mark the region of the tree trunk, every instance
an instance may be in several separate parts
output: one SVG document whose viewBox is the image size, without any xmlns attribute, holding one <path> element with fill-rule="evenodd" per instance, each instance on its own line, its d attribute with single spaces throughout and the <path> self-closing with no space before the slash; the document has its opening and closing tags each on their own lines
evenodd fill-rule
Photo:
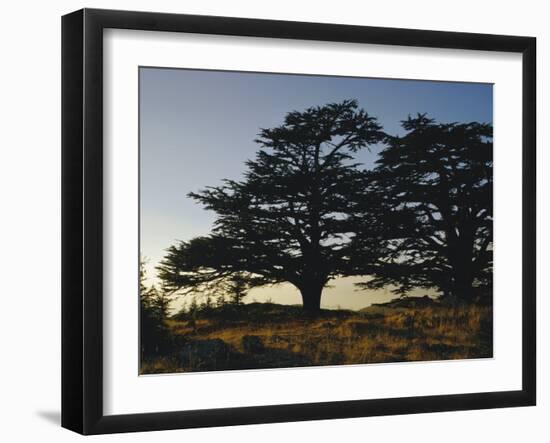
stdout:
<svg viewBox="0 0 550 443">
<path fill-rule="evenodd" d="M 474 247 L 474 239 L 472 229 L 461 228 L 461 235 L 453 240 L 454 247 L 451 251 L 452 253 L 450 260 L 453 271 L 452 294 L 460 300 L 467 303 L 472 302 L 474 298 L 473 293 L 473 277 L 474 273 L 473 269 Z"/>
<path fill-rule="evenodd" d="M 461 276 L 455 283 L 454 288 L 454 295 L 459 299 L 467 303 L 471 303 L 474 299 L 473 288 L 473 279 L 465 276 Z"/>
<path fill-rule="evenodd" d="M 468 303 L 473 302 L 473 273 L 471 267 L 471 259 L 469 260 L 466 258 L 454 265 L 453 270 L 453 277 L 451 293 L 457 298 L 462 301 Z"/>
<path fill-rule="evenodd" d="M 320 303 L 322 292 L 324 285 L 316 284 L 310 284 L 303 287 L 299 288 L 302 296 L 304 310 L 310 313 L 318 313 L 320 310 Z"/>
</svg>

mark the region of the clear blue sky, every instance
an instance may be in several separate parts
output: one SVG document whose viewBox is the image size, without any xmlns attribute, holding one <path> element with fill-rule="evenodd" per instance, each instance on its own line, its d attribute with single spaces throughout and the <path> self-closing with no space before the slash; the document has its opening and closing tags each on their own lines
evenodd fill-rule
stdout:
<svg viewBox="0 0 550 443">
<path fill-rule="evenodd" d="M 163 255 L 165 249 L 177 240 L 187 240 L 195 236 L 208 234 L 215 216 L 187 197 L 188 192 L 219 184 L 222 178 L 240 179 L 244 170 L 243 161 L 253 158 L 259 146 L 253 141 L 260 129 L 280 125 L 287 112 L 354 98 L 371 115 L 377 117 L 387 133 L 396 134 L 401 132 L 400 123 L 407 115 L 422 112 L 441 122 L 466 121 L 492 122 L 493 96 L 492 85 L 483 84 L 339 77 L 152 68 L 140 68 L 140 154 L 141 254 L 149 259 L 147 267 L 149 277 L 153 277 L 154 268 Z M 337 282 L 323 297 L 322 304 L 327 307 L 359 308 L 390 297 L 387 291 L 368 294 L 355 292 L 349 282 Z M 271 298 L 274 302 L 299 303 L 299 297 L 292 288 L 284 286 L 267 290 L 255 290 L 248 300 Z M 377 153 L 364 150 L 357 157 L 367 168 L 372 166 Z"/>
</svg>

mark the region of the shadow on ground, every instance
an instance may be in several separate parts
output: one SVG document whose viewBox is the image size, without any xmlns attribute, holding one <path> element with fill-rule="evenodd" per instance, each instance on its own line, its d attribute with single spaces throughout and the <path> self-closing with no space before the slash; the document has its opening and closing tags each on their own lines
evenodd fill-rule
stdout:
<svg viewBox="0 0 550 443">
<path fill-rule="evenodd" d="M 36 411 L 36 415 L 46 421 L 52 424 L 59 426 L 61 425 L 61 412 L 59 411 L 55 411 L 52 410 L 48 411 Z"/>
</svg>

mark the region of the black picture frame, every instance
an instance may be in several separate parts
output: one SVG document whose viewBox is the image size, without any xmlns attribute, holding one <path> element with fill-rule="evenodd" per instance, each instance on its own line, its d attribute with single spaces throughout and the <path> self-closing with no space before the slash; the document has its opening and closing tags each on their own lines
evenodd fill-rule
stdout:
<svg viewBox="0 0 550 443">
<path fill-rule="evenodd" d="M 84 9 L 64 16 L 62 20 L 62 426 L 83 434 L 95 434 L 280 422 L 509 407 L 536 405 L 536 393 L 536 160 L 536 38 L 525 37 L 401 29 L 190 15 Z M 103 185 L 102 181 L 103 93 L 103 30 L 108 28 L 309 40 L 509 52 L 522 54 L 523 73 L 522 166 L 523 226 L 522 289 L 522 390 L 476 393 L 298 404 L 289 404 L 122 415 L 103 415 L 102 273 L 103 263 Z"/>
</svg>

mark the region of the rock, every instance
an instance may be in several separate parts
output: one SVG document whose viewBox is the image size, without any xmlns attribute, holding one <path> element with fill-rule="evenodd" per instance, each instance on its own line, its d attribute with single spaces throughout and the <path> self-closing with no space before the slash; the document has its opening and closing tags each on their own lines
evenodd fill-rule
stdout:
<svg viewBox="0 0 550 443">
<path fill-rule="evenodd" d="M 363 335 L 377 332 L 380 328 L 376 324 L 368 322 L 350 321 L 344 324 L 349 330 L 352 334 L 360 336 Z"/>
<path fill-rule="evenodd" d="M 205 339 L 203 340 L 197 340 L 187 341 L 183 346 L 179 354 L 180 361 L 183 366 L 188 367 L 194 370 L 204 368 L 222 368 L 229 358 L 230 350 L 229 346 L 222 339 Z"/>
<path fill-rule="evenodd" d="M 329 329 L 332 328 L 334 328 L 338 325 L 334 322 L 328 321 L 322 324 L 322 327 Z"/>
<path fill-rule="evenodd" d="M 437 306 L 439 303 L 427 295 L 421 296 L 405 296 L 397 298 L 385 303 L 378 303 L 372 304 L 372 306 L 386 308 L 425 308 L 435 306 Z"/>
<path fill-rule="evenodd" d="M 245 353 L 249 353 L 256 354 L 261 353 L 265 351 L 265 347 L 263 341 L 259 336 L 253 335 L 247 335 L 243 336 L 241 342 Z"/>
<path fill-rule="evenodd" d="M 457 297 L 449 294 L 443 297 L 441 297 L 441 304 L 448 307 L 459 307 L 465 305 L 465 302 Z"/>
</svg>

